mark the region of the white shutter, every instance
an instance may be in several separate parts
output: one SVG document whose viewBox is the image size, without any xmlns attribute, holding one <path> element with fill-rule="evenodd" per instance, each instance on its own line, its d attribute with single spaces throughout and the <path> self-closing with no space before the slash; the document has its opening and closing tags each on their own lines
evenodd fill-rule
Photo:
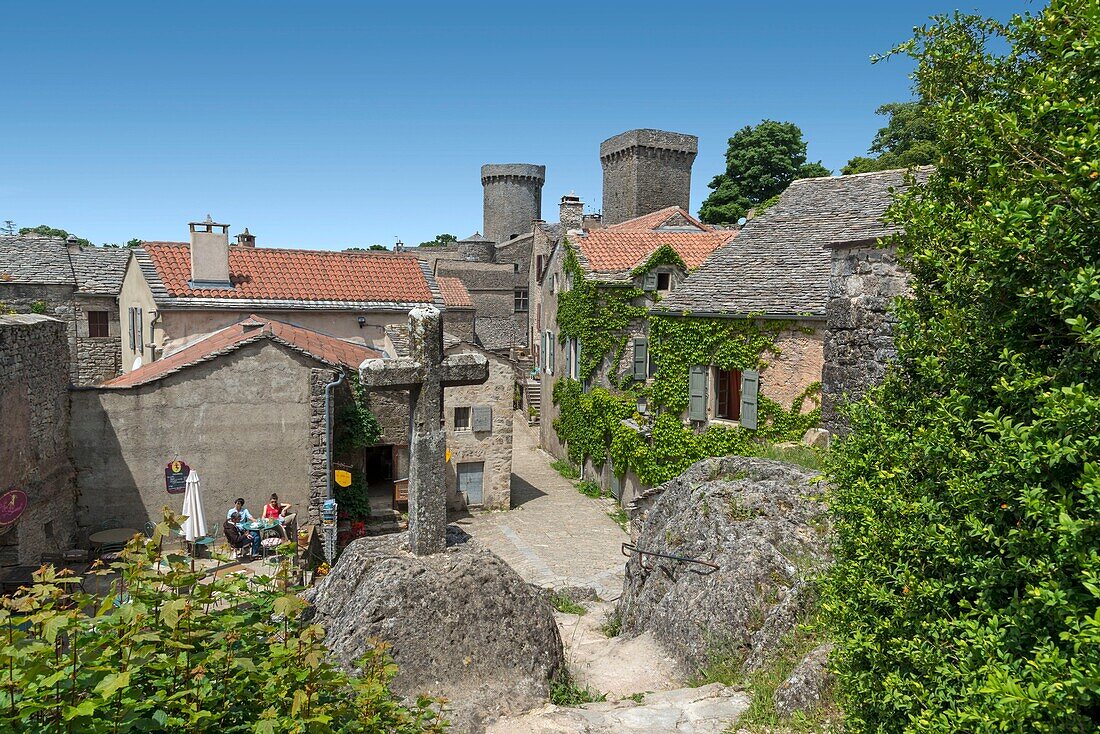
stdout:
<svg viewBox="0 0 1100 734">
<path fill-rule="evenodd" d="M 759 372 L 752 370 L 743 370 L 741 380 L 741 394 L 740 423 L 743 428 L 757 429 L 759 380 Z"/>
<path fill-rule="evenodd" d="M 695 365 L 690 368 L 689 377 L 689 419 L 696 421 L 705 421 L 707 417 L 706 409 L 707 405 L 707 379 L 708 367 L 701 365 Z"/>
</svg>

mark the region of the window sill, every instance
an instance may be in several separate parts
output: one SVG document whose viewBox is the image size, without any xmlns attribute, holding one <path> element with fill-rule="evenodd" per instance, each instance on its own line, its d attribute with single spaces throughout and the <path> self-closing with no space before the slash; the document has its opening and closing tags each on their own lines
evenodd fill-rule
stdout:
<svg viewBox="0 0 1100 734">
<path fill-rule="evenodd" d="M 706 421 L 708 425 L 717 425 L 727 427 L 741 427 L 740 419 L 736 420 L 724 418 L 710 418 Z"/>
</svg>

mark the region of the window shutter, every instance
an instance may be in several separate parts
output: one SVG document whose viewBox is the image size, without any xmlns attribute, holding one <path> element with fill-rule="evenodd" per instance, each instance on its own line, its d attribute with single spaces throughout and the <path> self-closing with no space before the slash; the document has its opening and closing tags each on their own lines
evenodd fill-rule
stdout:
<svg viewBox="0 0 1100 734">
<path fill-rule="evenodd" d="M 472 407 L 472 430 L 475 432 L 492 432 L 492 406 L 476 405 Z"/>
<path fill-rule="evenodd" d="M 707 397 L 707 366 L 695 365 L 690 368 L 689 379 L 689 420 L 705 421 L 707 417 L 706 411 Z"/>
<path fill-rule="evenodd" d="M 743 370 L 741 381 L 741 399 L 740 422 L 742 427 L 750 429 L 757 429 L 759 378 L 759 372 L 752 370 Z"/>
<path fill-rule="evenodd" d="M 648 356 L 648 344 L 646 338 L 635 338 L 633 344 L 633 378 L 637 381 L 643 381 L 647 378 Z"/>
<path fill-rule="evenodd" d="M 571 341 L 572 343 L 572 353 L 571 376 L 575 379 L 580 379 L 580 350 L 581 348 L 579 339 L 574 337 Z"/>
<path fill-rule="evenodd" d="M 644 274 L 643 287 L 643 291 L 657 291 L 657 282 L 658 278 L 656 272 L 651 271 Z"/>
<path fill-rule="evenodd" d="M 554 373 L 557 344 L 552 331 L 547 331 L 548 339 L 548 371 L 551 375 Z"/>
<path fill-rule="evenodd" d="M 135 307 L 128 307 L 128 326 L 129 344 L 131 352 L 136 352 L 135 325 Z"/>
<path fill-rule="evenodd" d="M 137 354 L 143 356 L 144 351 L 143 318 L 143 311 L 140 307 L 136 309 L 136 332 Z"/>
</svg>

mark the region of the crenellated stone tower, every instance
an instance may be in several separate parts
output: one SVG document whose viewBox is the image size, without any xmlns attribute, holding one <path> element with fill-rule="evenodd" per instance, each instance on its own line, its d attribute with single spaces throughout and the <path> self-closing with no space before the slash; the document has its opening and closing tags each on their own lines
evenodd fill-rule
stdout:
<svg viewBox="0 0 1100 734">
<path fill-rule="evenodd" d="M 698 138 L 692 135 L 651 129 L 637 129 L 622 133 L 606 140 L 600 145 L 600 157 L 603 170 L 603 224 L 611 225 L 670 206 L 679 206 L 689 210 L 691 168 L 698 151 Z"/>
<path fill-rule="evenodd" d="M 542 188 L 545 181 L 545 166 L 521 163 L 507 164 L 486 164 L 481 167 L 481 178 L 484 194 L 483 217 L 483 233 L 485 238 L 497 243 L 502 243 L 516 236 L 532 232 L 532 221 L 541 219 Z"/>
</svg>

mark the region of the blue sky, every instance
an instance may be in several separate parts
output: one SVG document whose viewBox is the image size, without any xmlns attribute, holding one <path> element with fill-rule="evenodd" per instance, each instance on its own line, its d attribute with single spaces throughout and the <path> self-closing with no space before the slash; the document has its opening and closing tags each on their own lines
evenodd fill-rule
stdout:
<svg viewBox="0 0 1100 734">
<path fill-rule="evenodd" d="M 609 2 L 498 3 L 232 2 L 143 3 L 5 2 L 0 47 L 0 217 L 24 226 L 48 223 L 98 242 L 187 238 L 186 222 L 211 214 L 237 232 L 247 225 L 263 246 L 333 248 L 401 240 L 414 244 L 444 231 L 464 236 L 481 229 L 480 164 L 488 162 L 545 163 L 544 218 L 555 219 L 559 197 L 573 189 L 596 210 L 601 198 L 600 141 L 630 128 L 651 127 L 691 133 L 701 138 L 692 180 L 692 209 L 696 212 L 712 176 L 723 169 L 726 140 L 733 131 L 766 118 L 796 122 L 809 140 L 809 157 L 837 171 L 851 156 L 863 153 L 882 121 L 873 111 L 880 103 L 910 98 L 909 63 L 901 58 L 872 66 L 868 58 L 903 40 L 931 14 L 958 9 L 1002 17 L 1039 7 L 1023 0 L 808 1 L 691 3 Z"/>
</svg>

